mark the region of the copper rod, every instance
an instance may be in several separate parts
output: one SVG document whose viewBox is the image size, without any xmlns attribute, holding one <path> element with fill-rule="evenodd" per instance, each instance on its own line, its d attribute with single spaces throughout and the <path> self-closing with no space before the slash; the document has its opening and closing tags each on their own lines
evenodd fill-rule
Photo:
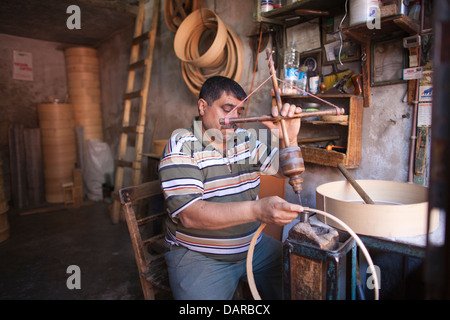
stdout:
<svg viewBox="0 0 450 320">
<path fill-rule="evenodd" d="M 274 122 L 288 120 L 292 119 L 310 117 L 314 117 L 326 115 L 338 115 L 338 109 L 328 109 L 330 110 L 312 111 L 302 112 L 294 115 L 290 117 L 288 116 L 284 117 L 280 116 L 274 117 L 270 114 L 258 116 L 239 117 L 231 118 L 222 118 L 218 120 L 221 125 L 226 125 L 230 124 L 239 123 L 255 122 L 270 121 Z M 344 114 L 345 110 L 342 107 L 339 114 L 341 115 Z"/>
<path fill-rule="evenodd" d="M 281 114 L 282 104 L 278 86 L 278 82 L 274 65 L 272 58 L 272 52 L 270 48 L 266 48 L 266 52 L 269 63 L 270 75 L 271 73 L 275 98 L 279 114 Z M 285 146 L 283 147 L 289 147 L 289 139 L 284 119 L 281 119 L 280 122 L 283 135 L 283 139 Z"/>
</svg>

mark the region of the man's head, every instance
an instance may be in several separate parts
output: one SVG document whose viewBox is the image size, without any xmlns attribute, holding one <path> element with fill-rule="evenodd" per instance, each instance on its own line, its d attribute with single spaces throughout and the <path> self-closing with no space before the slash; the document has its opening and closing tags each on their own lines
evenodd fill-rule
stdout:
<svg viewBox="0 0 450 320">
<path fill-rule="evenodd" d="M 199 99 L 204 99 L 210 106 L 218 99 L 222 96 L 223 92 L 225 92 L 229 95 L 233 96 L 239 100 L 243 100 L 246 96 L 245 92 L 239 84 L 232 79 L 221 76 L 213 76 L 205 81 L 201 88 L 199 95 Z"/>
<path fill-rule="evenodd" d="M 234 134 L 235 126 L 230 126 L 227 128 L 222 127 L 219 123 L 219 119 L 227 116 L 230 117 L 238 117 L 243 113 L 244 106 L 234 109 L 247 95 L 240 85 L 233 80 L 222 76 L 215 76 L 205 81 L 200 91 L 198 103 L 198 109 L 203 130 L 211 140 L 217 142 L 214 144 L 221 144 L 219 141 L 225 142 L 232 138 Z"/>
</svg>

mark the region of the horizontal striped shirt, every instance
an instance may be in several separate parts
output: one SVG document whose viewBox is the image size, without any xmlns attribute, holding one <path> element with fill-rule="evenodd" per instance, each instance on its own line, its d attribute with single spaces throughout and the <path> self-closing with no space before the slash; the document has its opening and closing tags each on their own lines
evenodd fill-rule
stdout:
<svg viewBox="0 0 450 320">
<path fill-rule="evenodd" d="M 166 240 L 173 245 L 180 245 L 192 250 L 203 253 L 220 260 L 237 261 L 245 258 L 251 240 L 261 222 L 248 223 L 218 230 L 208 230 L 189 228 L 184 227 L 177 217 L 179 213 L 198 200 L 226 203 L 232 202 L 256 200 L 259 192 L 260 174 L 270 172 L 277 157 L 278 149 L 272 148 L 258 140 L 252 132 L 242 129 L 237 129 L 234 136 L 233 143 L 224 154 L 209 145 L 208 141 L 204 139 L 200 122 L 194 119 L 192 127 L 173 134 L 166 146 L 159 165 L 159 173 L 169 215 L 167 221 L 167 231 Z"/>
</svg>

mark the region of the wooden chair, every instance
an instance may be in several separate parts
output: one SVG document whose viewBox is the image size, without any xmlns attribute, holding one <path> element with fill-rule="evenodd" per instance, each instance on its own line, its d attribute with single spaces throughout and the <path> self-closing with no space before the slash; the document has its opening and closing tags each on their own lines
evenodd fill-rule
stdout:
<svg viewBox="0 0 450 320">
<path fill-rule="evenodd" d="M 268 175 L 261 175 L 260 180 L 260 189 L 259 198 L 263 199 L 262 198 L 270 196 L 278 196 L 283 199 L 286 199 L 286 179 L 282 179 L 278 178 Z M 283 227 L 274 225 L 267 224 L 263 231 L 266 234 L 276 239 L 281 241 L 282 239 Z"/>
<path fill-rule="evenodd" d="M 146 300 L 163 299 L 171 298 L 171 292 L 168 279 L 168 275 L 164 257 L 164 236 L 165 232 L 164 223 L 164 218 L 166 214 L 164 210 L 164 198 L 161 189 L 160 180 L 154 180 L 140 185 L 123 188 L 119 190 L 119 195 L 133 247 L 144 297 Z"/>
</svg>

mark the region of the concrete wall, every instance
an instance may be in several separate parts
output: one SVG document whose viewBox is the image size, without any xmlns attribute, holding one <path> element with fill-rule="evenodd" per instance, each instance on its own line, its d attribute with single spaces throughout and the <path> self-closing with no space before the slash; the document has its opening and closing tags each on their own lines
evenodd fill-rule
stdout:
<svg viewBox="0 0 450 320">
<path fill-rule="evenodd" d="M 8 137 L 8 129 L 11 124 L 23 124 L 25 128 L 38 128 L 37 105 L 41 103 L 46 102 L 49 96 L 63 100 L 67 92 L 66 75 L 64 52 L 60 49 L 63 44 L 55 42 L 42 41 L 8 35 L 0 34 L 0 151 L 3 161 L 3 170 L 6 196 L 10 199 L 10 179 L 9 160 Z M 33 71 L 34 81 L 17 80 L 13 79 L 13 50 L 28 52 L 32 54 Z"/>
<path fill-rule="evenodd" d="M 190 127 L 192 118 L 197 115 L 197 99 L 184 82 L 180 69 L 180 60 L 176 57 L 173 47 L 175 34 L 168 29 L 164 21 L 163 8 L 161 8 L 152 70 L 146 121 L 146 129 L 144 145 L 144 152 L 151 152 L 151 142 L 156 117 L 159 121 L 155 135 L 155 139 L 168 139 L 173 131 L 179 128 Z M 121 125 L 123 108 L 122 95 L 125 90 L 127 79 L 126 67 L 129 62 L 130 42 L 135 29 L 129 29 L 118 33 L 101 44 L 98 48 L 99 52 L 101 71 L 103 115 L 105 135 L 105 140 L 110 144 L 114 154 L 117 154 L 119 139 L 119 130 Z M 250 90 L 253 70 L 250 57 L 251 53 L 248 35 L 256 33 L 256 28 L 252 20 L 253 8 L 253 1 L 204 1 L 204 6 L 214 10 L 223 21 L 237 32 L 244 46 L 245 64 L 240 83 L 247 92 Z M 252 97 L 249 114 L 259 112 L 270 113 L 270 94 L 271 86 L 269 82 L 265 87 Z M 259 71 L 256 75 L 255 84 L 262 82 L 268 75 L 268 70 L 264 52 L 259 59 Z M 152 2 L 148 2 L 146 9 L 147 22 L 145 30 L 147 30 L 152 12 L 151 8 Z M 140 88 L 141 75 L 137 74 L 135 88 Z M 127 157 L 132 155 L 133 149 L 129 148 L 130 153 Z"/>
<path fill-rule="evenodd" d="M 10 123 L 22 123 L 26 126 L 37 127 L 36 105 L 44 101 L 49 95 L 63 99 L 67 90 L 63 50 L 59 50 L 61 44 L 22 38 L 5 35 L 0 35 L 0 145 L 2 153 L 7 153 L 7 128 Z M 408 153 L 412 108 L 401 101 L 406 89 L 405 83 L 395 85 L 372 88 L 372 102 L 370 107 L 364 109 L 362 141 L 362 161 L 358 169 L 352 170 L 352 174 L 359 179 L 385 179 L 405 182 L 407 178 Z M 155 139 L 167 139 L 174 130 L 181 127 L 188 127 L 193 116 L 197 115 L 196 98 L 188 89 L 181 75 L 179 62 L 173 50 L 174 35 L 165 24 L 161 8 L 153 66 L 147 115 L 147 126 L 144 152 L 150 151 L 150 143 L 156 117 L 160 118 Z M 114 154 L 117 154 L 117 150 L 122 119 L 123 105 L 122 97 L 127 81 L 126 67 L 129 61 L 130 43 L 134 29 L 130 27 L 112 35 L 98 46 L 101 70 L 102 105 L 105 141 L 109 143 Z M 222 1 L 205 0 L 204 5 L 216 12 L 223 21 L 237 32 L 244 46 L 245 54 L 245 65 L 240 83 L 249 94 L 253 75 L 253 61 L 249 35 L 258 33 L 258 28 L 253 22 L 253 1 L 240 1 L 236 0 Z M 335 168 L 306 164 L 306 171 L 303 176 L 304 180 L 303 204 L 315 208 L 315 188 L 322 183 L 344 179 L 341 173 Z M 12 49 L 32 52 L 36 80 L 32 82 L 12 80 Z M 251 99 L 248 114 L 255 115 L 269 112 L 271 103 L 270 92 L 272 83 L 268 82 Z M 254 82 L 255 87 L 269 76 L 265 52 L 259 54 L 258 70 Z M 297 201 L 287 186 L 287 196 L 290 201 Z M 4 156 L 3 163 L 8 163 Z M 257 129 L 262 126 L 254 125 Z"/>
</svg>

